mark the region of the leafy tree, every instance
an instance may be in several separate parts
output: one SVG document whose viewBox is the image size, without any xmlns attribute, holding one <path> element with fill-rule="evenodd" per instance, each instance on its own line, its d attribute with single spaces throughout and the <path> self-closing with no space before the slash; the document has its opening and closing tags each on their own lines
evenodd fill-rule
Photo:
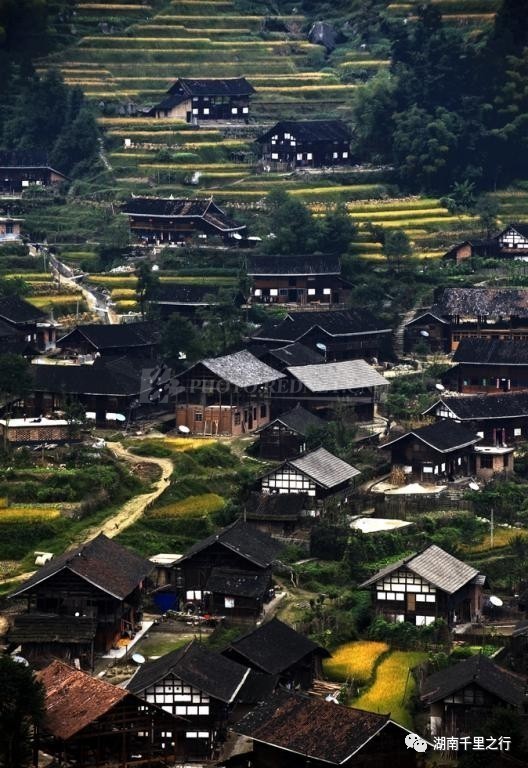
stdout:
<svg viewBox="0 0 528 768">
<path fill-rule="evenodd" d="M 175 312 L 164 325 L 161 337 L 161 352 L 163 357 L 173 370 L 177 372 L 203 356 L 203 348 L 201 335 L 195 326 L 187 319 Z"/>
<path fill-rule="evenodd" d="M 136 299 L 139 305 L 142 317 L 144 318 L 146 313 L 149 302 L 156 297 L 159 289 L 159 278 L 157 274 L 153 272 L 150 264 L 146 262 L 142 262 L 136 269 L 137 284 L 136 285 Z"/>
<path fill-rule="evenodd" d="M 488 240 L 497 228 L 497 222 L 499 214 L 499 205 L 495 198 L 488 195 L 483 195 L 478 198 L 472 212 L 478 217 L 478 221 L 479 227 Z"/>
<path fill-rule="evenodd" d="M 475 183 L 467 178 L 460 182 L 455 182 L 449 195 L 441 200 L 451 214 L 466 213 L 472 209 L 476 202 L 474 193 L 475 191 Z"/>
<path fill-rule="evenodd" d="M 89 108 L 82 108 L 76 117 L 60 134 L 51 152 L 51 164 L 65 172 L 69 172 L 82 162 L 89 163 L 93 160 L 98 148 L 99 132 L 95 118 Z"/>
<path fill-rule="evenodd" d="M 283 190 L 276 189 L 270 192 L 266 199 L 267 208 L 269 212 L 269 223 L 273 237 L 267 241 L 266 248 L 269 253 L 292 254 L 299 254 L 313 252 L 316 248 L 318 240 L 318 231 L 317 224 L 308 208 Z"/>
<path fill-rule="evenodd" d="M 383 248 L 383 252 L 389 263 L 399 272 L 403 259 L 410 256 L 412 252 L 411 244 L 407 234 L 402 230 L 397 229 L 390 230 L 385 233 Z"/>
<path fill-rule="evenodd" d="M 0 700 L 0 764 L 5 768 L 22 768 L 30 764 L 31 752 L 31 728 L 36 726 L 41 722 L 44 712 L 44 690 L 42 684 L 36 681 L 30 668 L 15 662 L 8 656 L 0 656 L 0 689 L 2 693 Z"/>
<path fill-rule="evenodd" d="M 354 108 L 354 118 L 355 126 L 354 133 L 355 149 L 362 157 L 368 157 L 374 162 L 385 162 L 391 160 L 392 150 L 392 135 L 394 128 L 394 122 L 393 118 L 398 106 L 397 94 L 398 80 L 386 71 L 382 71 L 373 77 L 361 88 L 357 92 Z"/>
<path fill-rule="evenodd" d="M 209 354 L 225 354 L 239 343 L 244 331 L 244 326 L 242 312 L 235 302 L 234 291 L 227 289 L 220 289 L 217 294 L 204 298 L 210 303 L 198 311 L 199 319 L 203 322 L 202 339 L 205 351 Z"/>
<path fill-rule="evenodd" d="M 342 254 L 346 252 L 356 231 L 356 227 L 350 217 L 344 204 L 341 204 L 324 216 L 321 223 L 321 231 L 319 239 L 319 247 L 321 251 L 328 253 Z"/>
<path fill-rule="evenodd" d="M 0 296 L 26 296 L 31 292 L 31 288 L 30 284 L 20 277 L 16 277 L 10 278 L 0 277 Z"/>
</svg>

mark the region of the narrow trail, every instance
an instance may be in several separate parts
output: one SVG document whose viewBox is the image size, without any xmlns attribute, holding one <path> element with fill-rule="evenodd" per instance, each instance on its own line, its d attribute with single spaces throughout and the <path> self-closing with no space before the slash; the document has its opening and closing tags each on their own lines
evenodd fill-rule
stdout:
<svg viewBox="0 0 528 768">
<path fill-rule="evenodd" d="M 144 494 L 137 495 L 125 502 L 115 514 L 100 524 L 86 529 L 72 542 L 72 548 L 77 547 L 103 533 L 111 539 L 137 521 L 145 511 L 163 492 L 168 486 L 174 468 L 172 462 L 168 459 L 149 457 L 140 457 L 133 454 L 119 444 L 120 443 L 107 443 L 108 449 L 119 459 L 135 464 L 142 463 L 152 463 L 159 466 L 162 474 L 159 480 L 154 483 L 154 490 Z M 7 582 L 19 582 L 28 579 L 35 571 L 31 571 L 4 579 L 0 579 L 0 584 Z"/>
</svg>

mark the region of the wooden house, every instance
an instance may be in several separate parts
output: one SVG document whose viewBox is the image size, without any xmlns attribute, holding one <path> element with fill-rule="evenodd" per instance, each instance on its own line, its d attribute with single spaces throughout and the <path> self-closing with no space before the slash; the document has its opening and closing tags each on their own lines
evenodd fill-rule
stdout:
<svg viewBox="0 0 528 768">
<path fill-rule="evenodd" d="M 524 391 L 528 390 L 528 340 L 505 340 L 482 338 L 468 338 L 461 341 L 452 359 L 456 365 L 443 376 L 448 387 L 464 394 L 492 394 Z"/>
<path fill-rule="evenodd" d="M 65 419 L 49 419 L 44 417 L 26 418 L 28 417 L 19 418 L 0 419 L 0 439 L 12 445 L 27 445 L 45 443 L 57 443 L 72 442 L 76 439 L 74 434 L 75 430 L 72 423 Z"/>
<path fill-rule="evenodd" d="M 212 198 L 204 199 L 161 198 L 149 197 L 133 197 L 124 204 L 121 214 L 128 217 L 131 236 L 142 243 L 159 245 L 184 244 L 197 238 L 203 242 L 212 237 L 216 237 L 228 244 L 234 244 L 238 242 L 234 236 L 244 232 L 246 227 L 229 218 L 224 211 L 213 202 Z"/>
<path fill-rule="evenodd" d="M 410 350 L 418 341 L 426 344 L 434 351 L 444 351 L 448 353 L 456 350 L 460 342 L 465 339 L 525 340 L 528 335 L 528 288 L 467 288 L 451 287 L 440 289 L 435 294 L 435 302 L 429 309 L 417 311 L 413 319 L 405 325 L 405 347 Z"/>
<path fill-rule="evenodd" d="M 63 410 L 68 403 L 77 402 L 85 408 L 86 417 L 100 425 L 105 425 L 132 420 L 141 413 L 148 412 L 151 406 L 144 401 L 147 397 L 148 375 L 144 381 L 144 373 L 135 358 L 119 357 L 114 359 L 98 358 L 92 363 L 71 365 L 43 364 L 33 365 L 31 369 L 32 381 L 31 389 L 24 398 L 24 411 L 38 417 L 42 414 Z"/>
<path fill-rule="evenodd" d="M 474 446 L 482 439 L 473 432 L 450 418 L 408 432 L 380 446 L 380 450 L 391 451 L 391 467 L 402 467 L 407 478 L 430 483 L 453 480 L 457 477 L 466 477 L 475 473 Z"/>
<path fill-rule="evenodd" d="M 474 568 L 449 554 L 436 545 L 430 545 L 418 554 L 413 554 L 384 568 L 361 584 L 359 588 L 370 588 L 372 595 L 374 608 L 385 620 L 399 622 L 407 621 L 418 626 L 426 626 L 438 619 L 443 619 L 450 627 L 456 624 L 477 621 L 481 615 L 485 577 Z"/>
<path fill-rule="evenodd" d="M 269 536 L 239 520 L 215 534 L 194 544 L 178 562 L 176 568 L 176 583 L 179 587 L 183 606 L 190 610 L 219 615 L 239 621 L 254 621 L 260 616 L 264 605 L 270 599 L 272 583 L 272 564 L 283 547 Z"/>
<path fill-rule="evenodd" d="M 426 678 L 421 687 L 420 697 L 423 704 L 429 707 L 431 734 L 458 737 L 477 733 L 494 709 L 498 707 L 525 715 L 527 680 L 502 668 L 486 656 L 481 653 L 434 673 Z"/>
<path fill-rule="evenodd" d="M 284 494 L 252 493 L 244 509 L 244 519 L 247 523 L 272 536 L 291 538 L 300 528 L 304 528 L 309 520 L 307 511 L 309 507 L 306 496 L 298 493 Z"/>
<path fill-rule="evenodd" d="M 274 169 L 313 167 L 341 166 L 350 164 L 350 133 L 346 124 L 339 120 L 306 120 L 302 121 L 281 121 L 256 139 L 261 146 L 261 160 L 264 165 Z"/>
<path fill-rule="evenodd" d="M 18 296 L 13 295 L 0 297 L 0 321 L 8 325 L 18 332 L 25 342 L 41 352 L 54 347 L 55 343 L 57 324 L 47 319 L 46 313 L 35 307 L 29 302 Z"/>
<path fill-rule="evenodd" d="M 183 372 L 178 378 L 180 391 L 177 396 L 176 413 L 176 425 L 187 427 L 192 434 L 209 435 L 225 434 L 230 435 L 241 435 L 256 430 L 269 422 L 271 404 L 272 386 L 280 380 L 285 378 L 283 374 L 270 367 L 246 350 L 221 357 L 205 359 Z"/>
<path fill-rule="evenodd" d="M 361 473 L 357 469 L 332 454 L 322 447 L 311 452 L 294 459 L 287 460 L 278 467 L 269 471 L 258 481 L 261 492 L 265 494 L 302 494 L 306 496 L 309 507 L 314 508 L 325 504 L 330 498 L 334 499 L 338 497 L 346 501 L 354 486 L 354 480 Z"/>
<path fill-rule="evenodd" d="M 7 243 L 16 242 L 21 240 L 21 229 L 24 219 L 10 216 L 0 216 L 0 244 Z"/>
<path fill-rule="evenodd" d="M 273 414 L 279 413 L 294 400 L 320 415 L 327 417 L 333 417 L 337 407 L 346 407 L 354 410 L 356 418 L 360 421 L 370 421 L 376 416 L 378 403 L 382 400 L 388 386 L 388 381 L 364 360 L 355 359 L 337 362 L 312 365 L 290 366 L 286 368 L 287 379 L 282 386 L 274 389 L 273 396 Z"/>
<path fill-rule="evenodd" d="M 277 678 L 283 687 L 310 690 L 315 678 L 322 676 L 322 660 L 331 656 L 328 651 L 276 618 L 265 622 L 250 632 L 232 642 L 222 653 L 230 659 L 257 671 Z"/>
<path fill-rule="evenodd" d="M 256 89 L 243 77 L 236 78 L 198 79 L 179 78 L 169 89 L 164 99 L 153 107 L 147 114 L 159 118 L 171 118 L 195 124 L 210 121 L 225 121 L 248 122 L 250 111 L 250 100 Z"/>
<path fill-rule="evenodd" d="M 53 186 L 62 183 L 68 179 L 63 173 L 51 167 L 45 155 L 33 152 L 19 151 L 0 152 L 0 193 L 17 196 L 30 187 Z"/>
<path fill-rule="evenodd" d="M 330 768 L 334 766 L 345 766 L 349 768 L 371 768 L 388 765 L 398 768 L 413 768 L 425 765 L 424 756 L 413 749 L 408 749 L 405 740 L 409 731 L 390 719 L 389 715 L 382 715 L 328 702 L 305 694 L 279 691 L 252 711 L 234 726 L 235 732 L 251 740 L 252 748 L 250 752 L 241 755 L 238 765 L 245 768 L 303 768 Z"/>
<path fill-rule="evenodd" d="M 122 323 L 109 325 L 93 324 L 79 325 L 57 340 L 56 346 L 66 354 L 73 355 L 123 356 L 147 358 L 155 356 L 158 340 L 156 330 L 152 323 L 145 322 L 137 322 L 133 323 Z"/>
<path fill-rule="evenodd" d="M 528 223 L 517 222 L 510 224 L 497 235 L 494 239 L 497 245 L 497 250 L 500 256 L 507 256 L 524 260 L 528 259 Z"/>
<path fill-rule="evenodd" d="M 35 676 L 44 687 L 44 719 L 35 736 L 35 766 L 39 765 L 37 749 L 53 757 L 54 765 L 81 768 L 127 768 L 138 765 L 154 768 L 163 765 L 180 763 L 183 757 L 185 721 L 147 702 L 127 691 L 55 660 Z"/>
<path fill-rule="evenodd" d="M 466 395 L 444 396 L 423 412 L 423 416 L 429 417 L 434 416 L 436 420 L 447 419 L 455 420 L 480 437 L 483 445 L 507 446 L 520 441 L 528 439 L 528 392 L 511 392 L 506 394 Z"/>
<path fill-rule="evenodd" d="M 352 286 L 341 277 L 341 265 L 339 257 L 331 255 L 283 256 L 254 255 L 248 258 L 247 273 L 252 282 L 250 302 L 254 303 L 275 304 L 295 304 L 299 306 L 319 304 L 331 306 L 347 304 Z"/>
<path fill-rule="evenodd" d="M 94 654 L 109 651 L 121 637 L 134 635 L 141 625 L 142 613 L 142 597 L 145 587 L 145 579 L 152 570 L 153 564 L 101 534 L 89 542 L 50 560 L 11 594 L 9 598 L 24 598 L 27 602 L 27 615 L 20 626 L 28 636 L 33 630 L 33 637 L 22 643 L 23 654 L 28 658 L 43 659 L 50 657 L 61 657 L 72 661 L 77 657 L 84 668 L 94 668 Z M 66 616 L 70 623 L 69 629 L 64 627 Z M 44 628 L 43 617 L 48 617 Z M 15 637 L 18 627 L 15 622 Z"/>
<path fill-rule="evenodd" d="M 385 359 L 392 358 L 391 345 L 392 329 L 376 318 L 367 310 L 349 310 L 291 312 L 282 318 L 270 320 L 254 333 L 251 339 L 252 344 L 271 349 L 295 343 L 299 343 L 319 353 L 323 352 L 325 361 L 336 361 L 363 358 L 368 359 L 373 357 Z"/>
<path fill-rule="evenodd" d="M 441 258 L 445 260 L 451 260 L 458 264 L 462 263 L 474 257 L 494 258 L 498 256 L 497 242 L 494 238 L 477 240 L 473 239 L 460 242 L 451 247 Z"/>
<path fill-rule="evenodd" d="M 238 707 L 258 703 L 254 696 L 258 689 L 258 696 L 272 693 L 276 683 L 276 678 L 258 673 L 248 667 L 235 662 L 197 642 L 192 642 L 140 667 L 126 686 L 127 690 L 172 714 L 185 719 L 185 739 L 184 754 L 188 760 L 210 760 L 226 738 L 229 724 L 237 715 Z"/>
<path fill-rule="evenodd" d="M 311 430 L 321 429 L 325 425 L 324 421 L 298 404 L 292 409 L 283 413 L 268 424 L 257 431 L 259 439 L 258 444 L 261 458 L 280 461 L 305 453 L 307 436 Z"/>
<path fill-rule="evenodd" d="M 200 324 L 199 313 L 201 309 L 212 306 L 218 303 L 219 286 L 211 285 L 164 283 L 159 286 L 154 298 L 150 300 L 150 304 L 158 308 L 162 320 L 169 319 L 174 313 Z M 237 306 L 245 302 L 241 294 L 237 294 L 233 299 Z"/>
</svg>

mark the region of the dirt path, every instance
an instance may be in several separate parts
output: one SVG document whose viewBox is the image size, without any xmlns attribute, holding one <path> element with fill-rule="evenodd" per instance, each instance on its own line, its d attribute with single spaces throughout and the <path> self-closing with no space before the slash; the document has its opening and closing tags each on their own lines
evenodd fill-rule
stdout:
<svg viewBox="0 0 528 768">
<path fill-rule="evenodd" d="M 107 443 L 108 449 L 119 459 L 134 463 L 153 463 L 159 466 L 161 470 L 161 478 L 154 485 L 154 490 L 148 493 L 135 496 L 123 504 L 119 511 L 113 516 L 100 525 L 85 530 L 82 535 L 82 539 L 79 543 L 89 540 L 103 532 L 110 539 L 137 521 L 148 507 L 160 496 L 167 487 L 173 470 L 173 464 L 169 459 L 150 457 L 140 457 L 130 453 L 118 443 Z"/>
<path fill-rule="evenodd" d="M 102 533 L 108 537 L 112 538 L 138 520 L 144 512 L 163 492 L 168 486 L 173 469 L 173 463 L 168 459 L 149 457 L 140 457 L 130 453 L 118 443 L 107 443 L 108 449 L 118 458 L 135 464 L 142 463 L 153 463 L 159 466 L 161 470 L 161 478 L 154 483 L 154 490 L 148 493 L 135 496 L 123 504 L 116 514 L 99 525 L 83 530 L 81 535 L 72 542 L 72 547 L 78 546 Z M 33 572 L 27 572 L 22 574 L 4 579 L 0 579 L 0 584 L 7 582 L 18 582 L 23 581 L 30 577 Z"/>
</svg>

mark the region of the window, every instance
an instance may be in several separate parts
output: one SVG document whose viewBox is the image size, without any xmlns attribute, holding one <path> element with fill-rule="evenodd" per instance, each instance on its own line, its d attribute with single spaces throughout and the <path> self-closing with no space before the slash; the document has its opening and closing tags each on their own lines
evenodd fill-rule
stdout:
<svg viewBox="0 0 528 768">
<path fill-rule="evenodd" d="M 311 296 L 315 295 L 316 293 L 316 289 L 312 288 L 308 288 L 308 295 Z"/>
<path fill-rule="evenodd" d="M 262 290 L 260 289 L 255 289 L 254 291 L 254 295 L 257 296 L 261 296 L 262 294 Z"/>
<path fill-rule="evenodd" d="M 224 606 L 225 608 L 234 609 L 235 607 L 235 599 L 232 597 L 228 597 L 226 596 L 224 600 Z"/>
<path fill-rule="evenodd" d="M 331 289 L 329 288 L 324 288 L 323 290 L 323 294 L 326 295 L 330 295 L 331 293 Z"/>
<path fill-rule="evenodd" d="M 337 159 L 338 158 L 338 154 L 339 153 L 335 152 L 333 154 L 333 159 Z"/>
<path fill-rule="evenodd" d="M 194 417 L 195 422 L 202 422 L 203 420 L 203 413 L 201 412 L 195 412 Z"/>
<path fill-rule="evenodd" d="M 302 153 L 297 153 L 296 158 L 299 161 L 303 160 L 302 159 Z"/>
<path fill-rule="evenodd" d="M 231 114 L 235 115 L 238 114 L 238 108 L 236 107 L 232 107 L 231 110 Z"/>
<path fill-rule="evenodd" d="M 493 467 L 493 458 L 492 456 L 484 455 L 480 455 L 480 465 L 482 469 L 492 469 Z"/>
<path fill-rule="evenodd" d="M 477 434 L 476 435 L 481 438 L 484 438 L 484 432 L 480 431 L 475 433 Z"/>
<path fill-rule="evenodd" d="M 202 596 L 202 594 L 201 590 L 187 590 L 186 593 L 186 600 L 201 600 Z"/>
<path fill-rule="evenodd" d="M 384 592 L 379 592 L 378 590 L 377 595 L 377 599 L 380 600 L 385 600 L 386 598 L 386 596 Z"/>
<path fill-rule="evenodd" d="M 203 110 L 203 114 L 205 115 L 209 115 L 210 113 L 210 109 L 208 108 L 204 108 Z"/>
<path fill-rule="evenodd" d="M 278 153 L 272 153 L 271 155 L 272 161 L 273 159 L 277 160 L 279 156 L 278 157 Z"/>
<path fill-rule="evenodd" d="M 241 416 L 240 412 L 235 412 L 234 417 L 234 424 L 236 425 L 240 425 L 241 421 Z"/>
<path fill-rule="evenodd" d="M 517 437 L 522 436 L 522 429 L 520 428 L 514 428 L 514 437 Z"/>
<path fill-rule="evenodd" d="M 343 159 L 347 159 L 348 158 L 348 154 L 350 154 L 346 151 L 342 153 L 342 155 Z"/>
<path fill-rule="evenodd" d="M 249 110 L 248 107 L 243 107 L 242 110 L 243 114 L 248 114 Z"/>
<path fill-rule="evenodd" d="M 313 154 L 311 153 L 307 153 L 307 160 L 312 160 L 313 158 Z"/>
<path fill-rule="evenodd" d="M 260 418 L 265 418 L 267 415 L 267 408 L 266 404 L 262 404 L 260 407 Z"/>
<path fill-rule="evenodd" d="M 278 296 L 278 289 L 271 288 L 270 291 L 270 296 Z"/>
<path fill-rule="evenodd" d="M 199 111 L 198 108 L 193 108 L 192 110 L 192 114 L 194 115 L 198 115 Z"/>
</svg>

